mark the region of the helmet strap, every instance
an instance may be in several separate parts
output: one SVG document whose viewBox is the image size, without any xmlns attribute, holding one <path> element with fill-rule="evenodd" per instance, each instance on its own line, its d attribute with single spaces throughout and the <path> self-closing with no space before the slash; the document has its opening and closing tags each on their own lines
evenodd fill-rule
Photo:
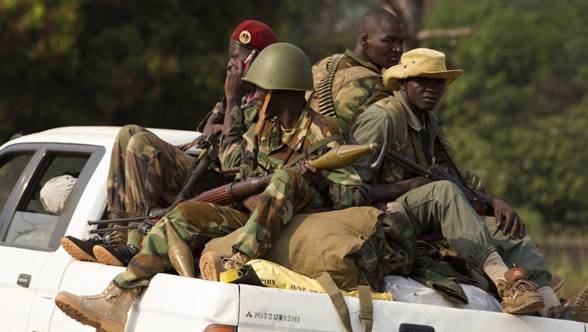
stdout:
<svg viewBox="0 0 588 332">
<path fill-rule="evenodd" d="M 256 139 L 257 141 L 257 138 L 263 129 L 265 125 L 266 115 L 268 106 L 271 98 L 272 90 L 268 90 L 265 96 L 264 101 L 258 115 L 257 123 L 256 123 L 254 131 Z"/>
</svg>

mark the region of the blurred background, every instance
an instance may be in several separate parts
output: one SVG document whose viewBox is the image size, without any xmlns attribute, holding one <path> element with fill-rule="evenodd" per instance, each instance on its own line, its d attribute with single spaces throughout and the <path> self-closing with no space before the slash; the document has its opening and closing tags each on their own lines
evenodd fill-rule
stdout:
<svg viewBox="0 0 588 332">
<path fill-rule="evenodd" d="M 367 8 L 382 7 L 394 11 L 404 22 L 408 35 L 405 50 L 417 47 L 436 48 L 448 54 L 449 68 L 463 68 L 466 73 L 448 89 L 439 113 L 459 164 L 480 174 L 492 194 L 504 198 L 515 206 L 546 255 L 552 271 L 566 279 L 562 294 L 572 295 L 588 281 L 588 105 L 588 1 L 511 0 L 263 0 L 247 1 L 213 0 L 0 0 L 0 140 L 4 141 L 20 131 L 24 134 L 59 126 L 80 125 L 119 125 L 134 123 L 146 126 L 192 130 L 213 105 L 222 98 L 227 46 L 231 31 L 242 19 L 253 18 L 264 21 L 275 29 L 281 39 L 301 46 L 313 61 L 354 46 L 355 25 Z"/>
</svg>

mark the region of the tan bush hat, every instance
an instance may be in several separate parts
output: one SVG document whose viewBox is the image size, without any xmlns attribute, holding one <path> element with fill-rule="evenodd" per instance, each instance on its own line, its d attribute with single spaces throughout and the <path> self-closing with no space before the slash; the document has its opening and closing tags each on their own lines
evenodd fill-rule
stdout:
<svg viewBox="0 0 588 332">
<path fill-rule="evenodd" d="M 414 77 L 419 77 L 438 78 L 446 80 L 446 84 L 449 84 L 463 73 L 462 69 L 447 70 L 446 66 L 445 53 L 427 48 L 417 48 L 402 54 L 399 64 L 391 67 L 384 71 L 383 78 L 385 88 L 398 90 L 398 80 Z"/>
</svg>

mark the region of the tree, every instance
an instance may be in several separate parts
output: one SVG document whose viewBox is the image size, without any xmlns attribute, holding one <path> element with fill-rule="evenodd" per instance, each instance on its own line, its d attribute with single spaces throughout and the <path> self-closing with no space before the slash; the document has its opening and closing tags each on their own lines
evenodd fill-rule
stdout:
<svg viewBox="0 0 588 332">
<path fill-rule="evenodd" d="M 587 110 L 588 62 L 588 43 L 584 37 L 588 31 L 588 21 L 584 14 L 588 9 L 587 2 L 578 0 L 564 3 L 547 1 L 438 1 L 425 20 L 426 28 L 470 26 L 474 29 L 473 37 L 460 40 L 455 46 L 444 40 L 429 40 L 428 46 L 447 51 L 451 66 L 463 68 L 466 73 L 448 88 L 442 113 L 450 141 L 454 143 L 458 159 L 467 166 L 480 172 L 493 194 L 504 197 L 536 217 L 535 223 L 543 221 L 552 227 L 579 225 L 586 221 L 588 208 L 585 187 L 588 176 L 585 170 L 586 157 L 582 152 Z"/>
</svg>

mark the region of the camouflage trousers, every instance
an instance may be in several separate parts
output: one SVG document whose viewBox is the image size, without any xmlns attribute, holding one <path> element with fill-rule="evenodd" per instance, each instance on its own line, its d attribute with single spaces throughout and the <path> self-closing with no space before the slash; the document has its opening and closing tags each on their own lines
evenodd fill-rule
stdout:
<svg viewBox="0 0 588 332">
<path fill-rule="evenodd" d="M 449 181 L 438 181 L 420 187 L 408 192 L 397 199 L 401 204 L 405 215 L 411 223 L 417 236 L 434 233 L 441 234 L 449 243 L 466 261 L 469 267 L 483 274 L 481 267 L 487 256 L 493 252 L 498 252 L 509 267 L 515 265 L 527 268 L 530 273 L 530 279 L 541 287 L 550 283 L 552 275 L 546 270 L 544 260 L 533 241 L 528 236 L 519 240 L 510 239 L 502 234 L 498 234 L 493 237 L 492 233 L 496 228 L 494 218 L 483 218 L 478 215 L 459 188 Z"/>
<path fill-rule="evenodd" d="M 170 205 L 174 201 L 198 159 L 189 155 L 178 148 L 166 142 L 144 128 L 136 125 L 128 125 L 121 128 L 117 135 L 112 151 L 111 161 L 107 183 L 107 211 L 110 217 L 127 217 L 147 215 L 150 209 L 157 206 L 162 207 Z M 210 170 L 203 181 L 199 182 L 200 191 L 222 185 L 228 181 L 223 176 Z M 142 238 L 136 229 L 128 232 L 127 243 L 140 247 Z"/>
<path fill-rule="evenodd" d="M 275 242 L 281 233 L 282 227 L 292 220 L 293 215 L 302 211 L 306 212 L 322 208 L 325 205 L 321 196 L 304 176 L 292 169 L 281 169 L 274 174 L 268 186 L 257 200 L 255 208 L 251 214 L 246 213 L 228 206 L 220 206 L 206 202 L 188 201 L 180 204 L 163 218 L 161 222 L 155 225 L 145 238 L 143 247 L 139 253 L 133 257 L 126 270 L 115 277 L 114 281 L 120 288 L 131 288 L 147 286 L 150 278 L 169 266 L 168 249 L 168 239 L 164 223 L 169 222 L 182 239 L 188 243 L 193 242 L 193 237 L 198 237 L 205 242 L 210 239 L 226 235 L 244 225 L 246 229 L 233 246 L 233 250 L 241 252 L 252 258 L 260 257 L 267 252 Z"/>
</svg>

